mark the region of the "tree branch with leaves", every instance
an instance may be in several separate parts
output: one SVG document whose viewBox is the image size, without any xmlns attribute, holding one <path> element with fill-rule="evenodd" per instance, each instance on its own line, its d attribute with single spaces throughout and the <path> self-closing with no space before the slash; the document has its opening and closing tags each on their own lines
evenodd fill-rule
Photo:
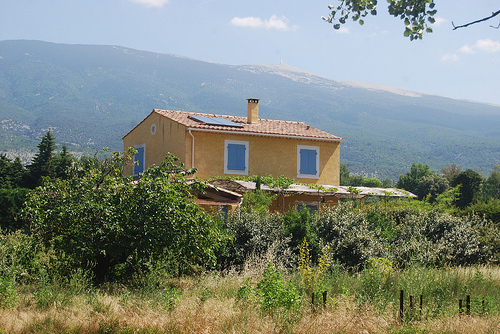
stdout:
<svg viewBox="0 0 500 334">
<path fill-rule="evenodd" d="M 405 25 L 404 36 L 412 40 L 422 39 L 424 33 L 431 33 L 432 29 L 431 25 L 435 22 L 435 16 L 437 12 L 434 0 L 386 0 L 388 4 L 388 12 L 390 15 L 403 20 Z M 323 17 L 323 20 L 333 25 L 334 29 L 338 29 L 350 19 L 357 21 L 361 26 L 365 23 L 363 19 L 369 15 L 378 15 L 377 7 L 378 5 L 378 0 L 338 0 L 335 5 L 330 4 L 328 7 L 331 12 L 327 17 Z M 500 10 L 493 11 L 491 15 L 462 25 L 455 25 L 452 21 L 453 30 L 467 27 L 471 25 L 490 20 L 500 14 Z M 496 26 L 490 26 L 496 28 Z"/>
</svg>

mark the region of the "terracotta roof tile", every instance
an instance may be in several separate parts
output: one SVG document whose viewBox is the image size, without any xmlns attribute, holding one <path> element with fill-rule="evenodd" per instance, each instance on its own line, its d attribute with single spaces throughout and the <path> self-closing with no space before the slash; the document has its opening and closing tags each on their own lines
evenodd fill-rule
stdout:
<svg viewBox="0 0 500 334">
<path fill-rule="evenodd" d="M 166 110 L 154 109 L 153 112 L 173 120 L 192 129 L 226 131 L 238 133 L 243 133 L 259 135 L 293 136 L 300 137 L 312 138 L 320 140 L 335 141 L 343 141 L 343 138 L 331 134 L 308 125 L 302 122 L 263 119 L 259 119 L 259 123 L 255 124 L 247 123 L 247 117 L 222 115 L 203 113 L 189 112 Z M 243 127 L 238 127 L 211 125 L 197 121 L 188 116 L 201 116 L 225 119 L 241 125 Z"/>
</svg>

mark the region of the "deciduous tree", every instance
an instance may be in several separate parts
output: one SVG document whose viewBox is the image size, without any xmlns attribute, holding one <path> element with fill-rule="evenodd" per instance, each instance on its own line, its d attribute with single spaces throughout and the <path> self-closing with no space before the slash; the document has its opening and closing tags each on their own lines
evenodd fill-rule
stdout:
<svg viewBox="0 0 500 334">
<path fill-rule="evenodd" d="M 400 175 L 399 179 L 396 184 L 396 188 L 404 189 L 413 193 L 417 192 L 418 181 L 419 183 L 420 179 L 426 176 L 430 176 L 433 174 L 430 170 L 430 167 L 427 165 L 413 163 L 410 172 L 406 173 L 406 175 Z"/>
<path fill-rule="evenodd" d="M 186 183 L 185 176 L 195 170 L 186 170 L 182 164 L 177 164 L 175 158 L 169 155 L 160 166 L 152 166 L 144 173 L 139 181 L 133 182 L 131 178 L 120 177 L 120 168 L 125 158 L 116 152 L 107 163 L 94 163 L 89 166 L 77 166 L 69 179 L 50 179 L 31 193 L 25 205 L 24 218 L 30 225 L 32 233 L 44 244 L 53 246 L 57 251 L 66 256 L 73 267 L 92 269 L 97 280 L 101 281 L 108 277 L 121 277 L 144 268 L 148 261 L 169 258 L 177 274 L 181 274 L 196 266 L 214 266 L 216 259 L 214 253 L 223 237 L 217 220 L 206 213 L 187 197 L 192 186 Z"/>
<path fill-rule="evenodd" d="M 437 175 L 436 174 L 432 175 L 426 176 L 420 179 L 417 185 L 416 191 L 415 193 L 418 197 L 421 200 L 425 198 L 430 194 L 430 202 L 433 203 L 436 199 L 438 195 L 443 193 L 449 189 L 449 183 L 447 179 L 443 176 Z"/>
<path fill-rule="evenodd" d="M 396 0 L 387 0 L 388 6 L 388 13 L 392 16 L 399 18 L 403 21 L 405 26 L 404 35 L 411 40 L 422 39 L 424 33 L 428 33 L 432 32 L 431 24 L 435 23 L 435 16 L 437 12 L 436 5 L 434 0 L 406 0 L 402 1 Z M 378 0 L 337 0 L 334 5 L 329 5 L 330 13 L 327 17 L 323 17 L 324 20 L 332 24 L 335 29 L 340 29 L 341 25 L 346 23 L 349 18 L 358 22 L 362 25 L 364 24 L 364 18 L 369 15 L 378 15 Z M 489 20 L 500 14 L 500 10 L 493 11 L 491 15 L 464 24 L 458 25 L 453 24 L 453 30 Z"/>
</svg>

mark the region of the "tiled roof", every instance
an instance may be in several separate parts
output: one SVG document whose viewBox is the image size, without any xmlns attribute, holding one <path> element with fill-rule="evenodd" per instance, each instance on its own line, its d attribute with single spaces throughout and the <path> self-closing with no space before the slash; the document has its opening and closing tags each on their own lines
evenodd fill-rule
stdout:
<svg viewBox="0 0 500 334">
<path fill-rule="evenodd" d="M 242 133 L 258 135 L 267 135 L 284 136 L 299 137 L 331 141 L 343 141 L 343 138 L 331 134 L 308 125 L 303 122 L 285 121 L 278 120 L 260 119 L 257 124 L 253 124 L 247 123 L 247 118 L 239 116 L 219 115 L 213 114 L 189 112 L 166 110 L 154 109 L 153 112 L 173 120 L 191 129 L 209 130 L 224 131 L 238 133 Z M 226 119 L 242 126 L 243 127 L 236 127 L 215 125 L 211 125 L 197 121 L 188 116 L 200 116 Z"/>
</svg>

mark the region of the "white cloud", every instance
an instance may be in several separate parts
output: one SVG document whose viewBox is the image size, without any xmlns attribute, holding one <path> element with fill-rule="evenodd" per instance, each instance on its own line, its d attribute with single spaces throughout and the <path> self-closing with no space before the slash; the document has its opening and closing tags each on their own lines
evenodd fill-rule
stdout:
<svg viewBox="0 0 500 334">
<path fill-rule="evenodd" d="M 448 22 L 449 21 L 441 17 L 435 17 L 435 22 L 432 24 L 435 26 L 439 26 Z"/>
<path fill-rule="evenodd" d="M 478 40 L 475 44 L 471 46 L 467 45 L 467 44 L 462 46 L 458 51 L 458 52 L 465 53 L 469 53 L 484 52 L 491 53 L 500 52 L 500 42 L 498 41 L 493 41 L 489 39 L 486 39 L 482 40 Z"/>
<path fill-rule="evenodd" d="M 342 26 L 338 29 L 334 31 L 337 33 L 342 34 L 349 34 L 350 32 L 348 28 L 344 26 Z"/>
<path fill-rule="evenodd" d="M 261 28 L 270 29 L 284 30 L 284 31 L 296 29 L 298 26 L 289 26 L 287 18 L 283 16 L 280 18 L 276 15 L 272 15 L 269 20 L 263 20 L 258 17 L 244 17 L 246 18 L 234 17 L 229 23 L 234 26 L 241 27 Z"/>
<path fill-rule="evenodd" d="M 476 52 L 468 45 L 463 45 L 463 46 L 459 48 L 457 52 L 462 53 L 471 54 Z"/>
<path fill-rule="evenodd" d="M 475 45 L 475 48 L 479 50 L 480 51 L 491 53 L 500 52 L 500 42 L 498 41 L 493 41 L 489 39 L 485 39 L 487 40 L 478 40 Z"/>
<path fill-rule="evenodd" d="M 129 0 L 132 2 L 137 3 L 143 5 L 147 7 L 161 7 L 170 1 L 168 0 Z"/>
<path fill-rule="evenodd" d="M 444 61 L 457 61 L 459 60 L 459 56 L 455 53 L 451 53 L 453 54 L 446 54 L 443 56 L 442 56 L 441 60 Z"/>
<path fill-rule="evenodd" d="M 483 40 L 477 40 L 475 44 L 471 45 L 466 44 L 459 48 L 455 53 L 449 54 L 444 55 L 441 59 L 443 61 L 455 61 L 459 60 L 459 54 L 464 54 L 487 53 L 493 53 L 500 52 L 500 41 L 493 41 L 490 39 L 485 39 Z"/>
</svg>

